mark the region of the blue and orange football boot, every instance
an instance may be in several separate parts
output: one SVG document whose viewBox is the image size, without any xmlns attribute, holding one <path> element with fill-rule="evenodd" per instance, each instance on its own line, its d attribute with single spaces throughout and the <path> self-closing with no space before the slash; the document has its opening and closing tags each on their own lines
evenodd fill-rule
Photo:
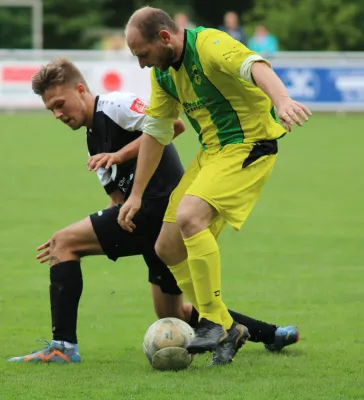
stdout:
<svg viewBox="0 0 364 400">
<path fill-rule="evenodd" d="M 300 337 L 300 333 L 298 328 L 294 326 L 287 326 L 285 327 L 279 327 L 276 329 L 274 342 L 269 344 L 265 344 L 266 351 L 275 352 L 280 352 L 283 348 L 287 346 L 295 343 L 299 341 Z"/>
<path fill-rule="evenodd" d="M 81 362 L 81 357 L 79 353 L 78 345 L 76 344 L 71 347 L 65 346 L 64 342 L 58 342 L 52 341 L 51 343 L 45 342 L 49 345 L 43 349 L 24 356 L 14 357 L 9 359 L 8 362 L 12 362 L 47 363 L 77 363 Z"/>
</svg>

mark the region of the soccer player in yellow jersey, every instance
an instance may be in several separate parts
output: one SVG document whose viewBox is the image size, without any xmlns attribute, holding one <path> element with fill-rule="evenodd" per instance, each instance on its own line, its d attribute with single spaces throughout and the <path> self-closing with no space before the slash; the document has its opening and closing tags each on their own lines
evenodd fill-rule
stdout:
<svg viewBox="0 0 364 400">
<path fill-rule="evenodd" d="M 231 362 L 245 333 L 244 327 L 235 323 L 229 314 L 221 296 L 220 254 L 216 238 L 227 221 L 236 231 L 241 228 L 257 200 L 263 186 L 270 175 L 276 159 L 277 141 L 296 124 L 301 126 L 311 113 L 306 107 L 290 98 L 283 84 L 272 70 L 269 62 L 225 33 L 214 29 L 199 28 L 190 30 L 179 28 L 163 10 L 146 7 L 134 12 L 127 25 L 126 39 L 131 51 L 138 59 L 141 67 L 151 67 L 152 95 L 143 132 L 134 184 L 131 195 L 120 210 L 119 223 L 126 231 L 136 229 L 132 219 L 141 206 L 142 195 L 161 158 L 163 149 L 173 139 L 173 123 L 183 109 L 197 134 L 201 147 L 194 161 L 171 196 L 160 235 L 156 245 L 157 254 L 169 265 L 181 289 L 200 312 L 200 322 L 195 338 L 187 349 L 192 353 L 214 351 L 218 365 Z"/>
</svg>

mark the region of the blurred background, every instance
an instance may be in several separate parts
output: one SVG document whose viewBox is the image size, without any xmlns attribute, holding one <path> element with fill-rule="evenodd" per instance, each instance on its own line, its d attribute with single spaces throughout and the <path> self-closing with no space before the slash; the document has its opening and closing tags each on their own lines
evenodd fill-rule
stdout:
<svg viewBox="0 0 364 400">
<path fill-rule="evenodd" d="M 364 6 L 364 0 L 287 0 L 283 2 L 276 0 L 226 0 L 222 1 L 202 0 L 172 0 L 165 2 L 157 0 L 75 0 L 68 2 L 61 0 L 0 0 L 0 109 L 30 109 L 42 107 L 40 99 L 33 95 L 30 89 L 30 78 L 41 64 L 57 56 L 66 56 L 77 64 L 95 92 L 103 93 L 115 90 L 129 90 L 145 96 L 149 95 L 149 84 L 148 71 L 141 70 L 125 45 L 124 26 L 133 11 L 145 5 L 160 7 L 170 13 L 179 25 L 189 28 L 201 25 L 221 29 L 269 59 L 295 99 L 305 102 L 315 110 L 332 111 L 359 111 L 364 109 Z"/>
</svg>

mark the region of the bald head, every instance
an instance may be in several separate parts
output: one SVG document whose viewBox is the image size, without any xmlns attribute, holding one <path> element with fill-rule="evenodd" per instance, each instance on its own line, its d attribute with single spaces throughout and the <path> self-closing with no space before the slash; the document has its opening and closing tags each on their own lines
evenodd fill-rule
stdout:
<svg viewBox="0 0 364 400">
<path fill-rule="evenodd" d="M 160 31 L 164 30 L 176 35 L 178 31 L 178 27 L 170 16 L 164 11 L 160 9 L 149 7 L 143 7 L 135 12 L 130 18 L 127 24 L 126 28 L 127 32 L 127 36 L 130 31 L 136 31 L 142 36 L 144 40 L 148 42 L 152 42 L 158 39 Z"/>
</svg>

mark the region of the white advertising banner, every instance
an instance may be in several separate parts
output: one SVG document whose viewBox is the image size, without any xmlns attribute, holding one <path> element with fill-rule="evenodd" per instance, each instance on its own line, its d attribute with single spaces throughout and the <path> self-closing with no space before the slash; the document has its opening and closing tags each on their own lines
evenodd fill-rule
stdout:
<svg viewBox="0 0 364 400">
<path fill-rule="evenodd" d="M 150 90 L 149 68 L 141 69 L 136 61 L 130 59 L 125 61 L 75 61 L 75 65 L 80 69 L 89 85 L 92 92 L 96 94 L 102 94 L 114 91 L 129 91 L 137 94 L 145 98 L 149 98 Z M 40 97 L 33 93 L 31 87 L 31 78 L 37 71 L 41 64 L 45 64 L 43 60 L 38 60 L 25 61 L 21 60 L 9 61 L 0 61 L 0 109 L 34 109 L 43 107 Z"/>
<path fill-rule="evenodd" d="M 42 100 L 31 91 L 31 77 L 38 70 L 39 66 L 57 57 L 66 57 L 75 63 L 84 75 L 93 93 L 102 94 L 114 91 L 129 91 L 145 98 L 149 98 L 150 90 L 149 68 L 141 69 L 137 60 L 129 51 L 116 52 L 67 50 L 0 50 L 0 110 L 8 109 L 12 110 L 23 109 L 42 109 Z M 364 52 L 349 53 L 329 52 L 280 52 L 269 58 L 276 72 L 286 85 L 289 92 L 293 98 L 304 103 L 314 110 L 331 111 L 364 111 Z"/>
</svg>

